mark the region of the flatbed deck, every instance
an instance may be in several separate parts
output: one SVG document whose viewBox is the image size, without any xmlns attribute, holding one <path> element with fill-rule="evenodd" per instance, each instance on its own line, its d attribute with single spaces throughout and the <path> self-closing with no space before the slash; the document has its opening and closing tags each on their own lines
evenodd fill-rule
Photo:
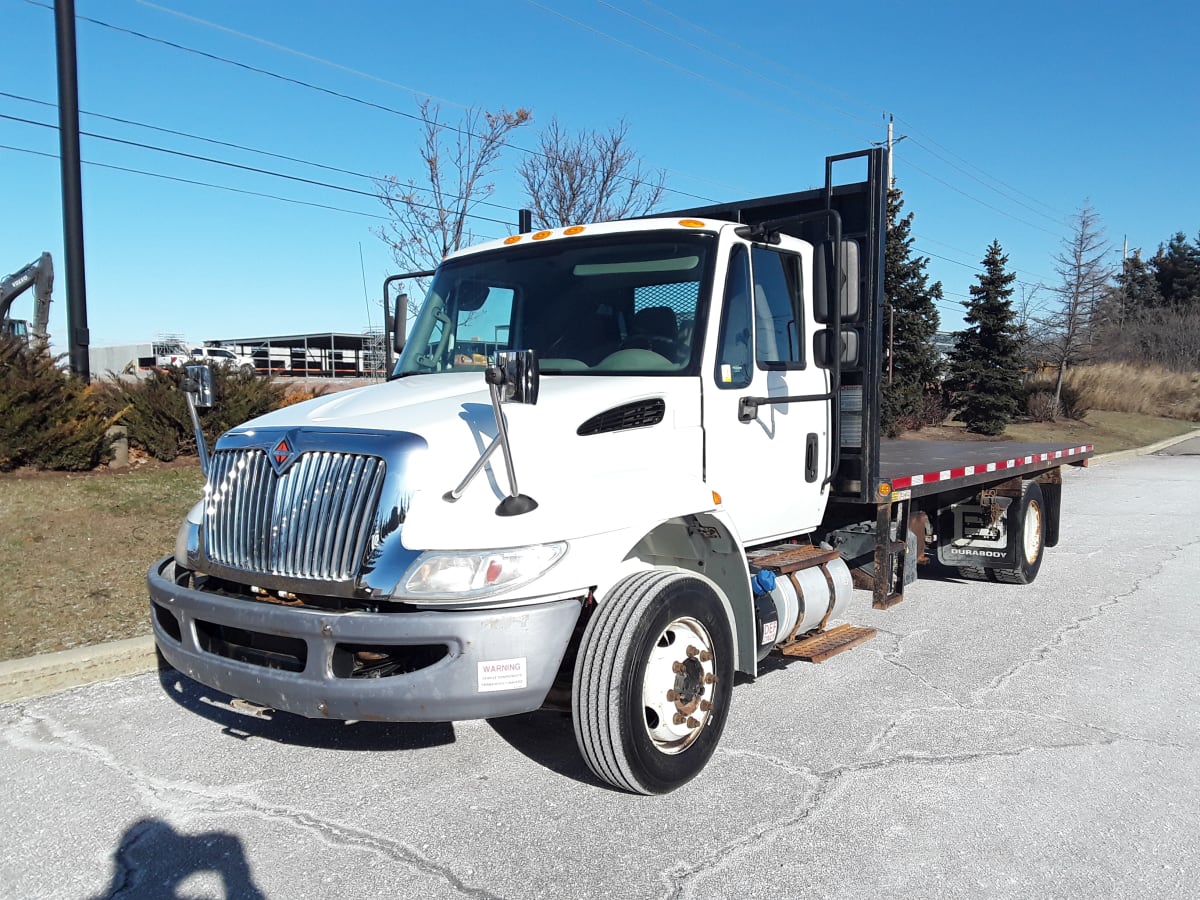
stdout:
<svg viewBox="0 0 1200 900">
<path fill-rule="evenodd" d="M 1084 465 L 1093 454 L 1092 444 L 1066 447 L 1057 444 L 1037 443 L 973 441 L 902 441 L 882 441 L 880 445 L 880 480 L 889 485 L 893 498 L 899 492 L 909 491 L 908 496 L 921 496 L 944 490 L 950 481 L 962 487 L 995 480 L 998 472 L 1015 476 L 1064 464 Z"/>
</svg>

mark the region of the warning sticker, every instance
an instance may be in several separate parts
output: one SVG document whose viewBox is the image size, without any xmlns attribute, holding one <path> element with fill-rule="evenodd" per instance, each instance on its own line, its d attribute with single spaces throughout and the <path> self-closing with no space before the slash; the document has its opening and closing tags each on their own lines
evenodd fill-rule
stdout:
<svg viewBox="0 0 1200 900">
<path fill-rule="evenodd" d="M 477 692 L 489 692 L 522 689 L 527 688 L 527 660 L 523 657 L 503 660 L 482 661 L 477 664 Z"/>
</svg>

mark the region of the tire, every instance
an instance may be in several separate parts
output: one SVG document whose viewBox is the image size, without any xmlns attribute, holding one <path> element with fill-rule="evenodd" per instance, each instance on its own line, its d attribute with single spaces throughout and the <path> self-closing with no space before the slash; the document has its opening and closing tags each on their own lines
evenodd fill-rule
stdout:
<svg viewBox="0 0 1200 900">
<path fill-rule="evenodd" d="M 254 366 L 249 364 L 244 364 L 240 366 L 240 371 L 245 375 L 256 375 L 256 370 Z"/>
<path fill-rule="evenodd" d="M 983 567 L 973 566 L 959 566 L 957 569 L 959 575 L 964 578 L 979 581 L 988 580 L 988 570 Z"/>
<path fill-rule="evenodd" d="M 586 764 L 597 777 L 619 789 L 640 794 L 661 794 L 674 790 L 697 775 L 712 756 L 726 722 L 733 679 L 733 640 L 724 609 L 713 589 L 699 578 L 677 571 L 654 570 L 629 576 L 616 584 L 598 607 L 584 633 L 573 677 L 572 716 L 577 742 Z"/>
<path fill-rule="evenodd" d="M 988 569 L 989 578 L 994 582 L 1025 585 L 1033 582 L 1037 575 L 1044 555 L 1046 532 L 1046 506 L 1040 486 L 1036 481 L 1023 481 L 1018 513 L 1016 520 L 1021 530 L 1018 536 L 1018 549 L 1019 567 L 1010 569 Z"/>
</svg>

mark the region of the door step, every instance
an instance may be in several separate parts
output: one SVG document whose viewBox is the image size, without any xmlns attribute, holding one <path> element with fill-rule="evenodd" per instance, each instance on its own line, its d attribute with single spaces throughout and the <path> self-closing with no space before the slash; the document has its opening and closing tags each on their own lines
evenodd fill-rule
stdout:
<svg viewBox="0 0 1200 900">
<path fill-rule="evenodd" d="M 878 632 L 875 628 L 842 624 L 829 630 L 815 634 L 776 648 L 785 656 L 815 663 L 819 663 L 875 637 Z"/>
</svg>

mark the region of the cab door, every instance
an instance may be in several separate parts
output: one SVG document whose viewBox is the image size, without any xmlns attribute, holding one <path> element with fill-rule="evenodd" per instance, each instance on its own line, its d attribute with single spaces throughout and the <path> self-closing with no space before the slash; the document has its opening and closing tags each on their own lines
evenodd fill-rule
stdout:
<svg viewBox="0 0 1200 900">
<path fill-rule="evenodd" d="M 824 512 L 829 438 L 828 373 L 811 360 L 813 320 L 807 297 L 811 297 L 812 255 L 809 244 L 783 237 L 779 245 L 761 245 L 736 242 L 729 251 L 719 315 L 710 316 L 709 351 L 703 381 L 706 480 L 732 516 L 744 542 L 749 544 L 810 530 L 818 525 Z M 758 399 L 751 419 L 742 398 Z M 818 398 L 766 404 L 761 400 L 806 397 Z"/>
</svg>

